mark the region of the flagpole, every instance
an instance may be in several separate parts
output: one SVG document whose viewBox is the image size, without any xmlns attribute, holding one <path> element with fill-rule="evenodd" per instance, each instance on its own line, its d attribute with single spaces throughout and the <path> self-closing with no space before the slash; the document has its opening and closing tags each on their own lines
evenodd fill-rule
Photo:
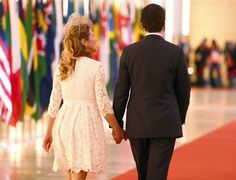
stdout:
<svg viewBox="0 0 236 180">
<path fill-rule="evenodd" d="M 56 30 L 56 36 L 54 40 L 55 52 L 55 58 L 52 64 L 52 65 L 53 73 L 56 67 L 59 63 L 60 55 L 60 44 L 62 40 L 63 36 L 63 31 L 62 33 L 63 26 L 62 11 L 61 4 L 61 0 L 57 0 L 55 4 L 56 8 L 55 6 L 56 12 L 56 25 L 57 23 Z"/>
<path fill-rule="evenodd" d="M 166 0 L 166 16 L 165 27 L 166 25 L 165 32 L 165 39 L 170 42 L 174 41 L 173 40 L 173 34 L 174 32 L 173 27 L 174 29 L 173 25 L 174 13 L 173 15 L 174 5 L 174 1 L 170 0 Z"/>
<path fill-rule="evenodd" d="M 84 0 L 84 14 L 85 16 L 89 16 L 89 0 Z"/>
<path fill-rule="evenodd" d="M 183 0 L 182 9 L 182 35 L 187 36 L 189 35 L 190 29 L 190 0 Z"/>
<path fill-rule="evenodd" d="M 67 0 L 63 0 L 63 17 L 66 17 L 68 14 L 68 5 L 69 1 Z"/>
<path fill-rule="evenodd" d="M 74 10 L 77 14 L 79 11 L 79 2 L 80 1 L 76 0 L 74 2 Z"/>
</svg>

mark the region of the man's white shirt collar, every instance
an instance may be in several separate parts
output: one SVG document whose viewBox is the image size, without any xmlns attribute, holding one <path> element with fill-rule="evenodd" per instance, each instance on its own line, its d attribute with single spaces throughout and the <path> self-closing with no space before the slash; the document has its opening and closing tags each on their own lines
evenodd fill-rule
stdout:
<svg viewBox="0 0 236 180">
<path fill-rule="evenodd" d="M 152 35 L 158 35 L 162 37 L 164 36 L 160 33 L 156 32 L 152 32 L 150 33 L 145 33 L 145 36 Z"/>
</svg>

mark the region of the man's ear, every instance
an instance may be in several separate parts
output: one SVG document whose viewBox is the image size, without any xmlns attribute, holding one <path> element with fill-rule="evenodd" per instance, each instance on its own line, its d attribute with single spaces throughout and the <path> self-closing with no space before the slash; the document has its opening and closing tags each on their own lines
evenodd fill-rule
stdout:
<svg viewBox="0 0 236 180">
<path fill-rule="evenodd" d="M 139 26 L 142 30 L 145 30 L 142 23 L 140 23 Z"/>
<path fill-rule="evenodd" d="M 162 29 L 163 33 L 165 30 L 165 24 Z"/>
<path fill-rule="evenodd" d="M 81 42 L 82 45 L 86 46 L 87 45 L 87 41 L 84 39 L 82 39 Z"/>
</svg>

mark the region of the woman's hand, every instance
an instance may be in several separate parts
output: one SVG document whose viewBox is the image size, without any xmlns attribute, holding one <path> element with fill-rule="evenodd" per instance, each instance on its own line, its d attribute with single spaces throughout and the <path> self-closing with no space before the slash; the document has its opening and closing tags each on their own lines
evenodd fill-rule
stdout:
<svg viewBox="0 0 236 180">
<path fill-rule="evenodd" d="M 116 143 L 116 144 L 120 144 L 122 140 L 123 138 L 124 140 L 124 133 L 123 129 L 120 128 L 120 126 L 117 127 L 112 129 L 112 135 Z"/>
<path fill-rule="evenodd" d="M 52 137 L 52 131 L 55 119 L 55 117 L 51 117 L 49 116 L 48 126 L 47 129 L 46 134 L 44 138 L 43 145 L 42 145 L 45 151 L 48 152 L 49 152 L 52 142 L 53 138 Z"/>
<path fill-rule="evenodd" d="M 109 125 L 112 129 L 112 135 L 116 143 L 117 144 L 121 143 L 122 139 L 124 139 L 124 132 L 123 130 L 118 123 L 118 122 L 114 114 L 107 114 L 105 117 L 105 118 L 109 124 Z"/>
<path fill-rule="evenodd" d="M 44 139 L 43 142 L 43 149 L 47 152 L 49 152 L 52 142 L 53 139 L 51 134 L 49 135 L 47 134 Z"/>
</svg>

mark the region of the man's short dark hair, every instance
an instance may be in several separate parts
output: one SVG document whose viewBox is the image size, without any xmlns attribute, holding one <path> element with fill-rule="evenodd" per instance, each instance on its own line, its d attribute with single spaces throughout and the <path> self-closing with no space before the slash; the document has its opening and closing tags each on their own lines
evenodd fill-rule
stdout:
<svg viewBox="0 0 236 180">
<path fill-rule="evenodd" d="M 143 10 L 142 9 L 141 18 L 141 23 L 146 32 L 161 32 L 165 25 L 165 12 L 164 8 L 156 4 L 150 4 L 146 6 L 145 6 Z"/>
</svg>

